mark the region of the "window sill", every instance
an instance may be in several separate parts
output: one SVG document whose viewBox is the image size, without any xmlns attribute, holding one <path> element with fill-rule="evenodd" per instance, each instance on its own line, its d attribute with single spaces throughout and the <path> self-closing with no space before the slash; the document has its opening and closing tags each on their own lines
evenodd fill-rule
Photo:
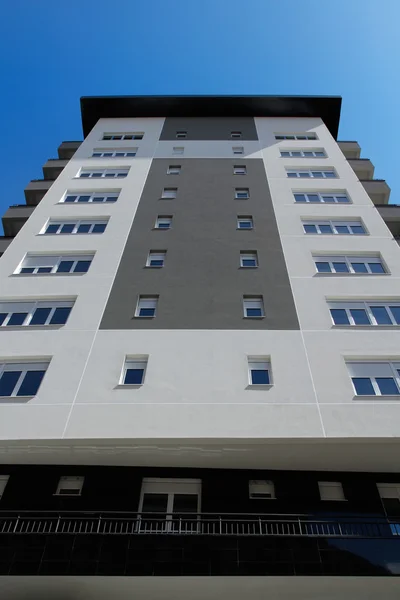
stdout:
<svg viewBox="0 0 400 600">
<path fill-rule="evenodd" d="M 36 396 L 0 396 L 0 404 L 7 403 L 14 403 L 12 404 L 19 403 L 24 403 L 29 401 Z"/>
<path fill-rule="evenodd" d="M 140 320 L 153 320 L 155 318 L 155 314 L 154 316 L 142 316 L 136 315 L 132 318 Z"/>
<path fill-rule="evenodd" d="M 400 394 L 398 395 L 357 395 L 353 396 L 353 400 L 355 401 L 359 400 L 364 401 L 369 401 L 371 400 L 381 402 L 399 402 L 400 400 Z"/>
<path fill-rule="evenodd" d="M 35 331 L 42 330 L 57 330 L 64 326 L 66 324 L 59 324 L 55 325 L 25 325 L 16 326 L 18 325 L 12 326 L 0 326 L 0 331 L 8 331 L 37 330 Z"/>
<path fill-rule="evenodd" d="M 163 228 L 153 227 L 152 230 L 155 231 L 168 231 L 172 228 Z"/>
<path fill-rule="evenodd" d="M 255 316 L 246 316 L 242 318 L 245 320 L 260 320 L 265 319 L 265 315 L 257 317 Z"/>
<path fill-rule="evenodd" d="M 78 498 L 82 496 L 82 494 L 81 493 L 77 494 L 61 494 L 56 492 L 56 493 L 53 494 L 53 496 L 60 497 L 67 497 L 69 498 L 74 497 L 78 497 Z"/>
<path fill-rule="evenodd" d="M 145 266 L 144 268 L 149 269 L 162 269 L 164 265 L 160 266 L 156 266 L 146 265 Z"/>
<path fill-rule="evenodd" d="M 113 388 L 115 389 L 138 389 L 142 387 L 143 387 L 143 383 L 141 384 L 118 384 L 118 385 Z"/>
<path fill-rule="evenodd" d="M 236 230 L 241 231 L 254 231 L 254 228 L 243 228 L 237 227 Z"/>
<path fill-rule="evenodd" d="M 249 390 L 268 390 L 272 388 L 273 386 L 273 384 L 250 384 L 244 389 Z"/>
<path fill-rule="evenodd" d="M 400 325 L 332 325 L 331 329 L 347 330 L 352 329 L 363 330 L 367 331 L 376 330 L 393 330 L 397 331 L 400 329 Z"/>
<path fill-rule="evenodd" d="M 45 277 L 52 276 L 50 277 L 56 276 L 54 277 L 67 276 L 82 276 L 87 274 L 87 272 L 80 272 L 76 273 L 24 273 L 15 273 L 10 276 L 13 277 Z"/>
<path fill-rule="evenodd" d="M 373 276 L 377 276 L 379 277 L 384 276 L 388 276 L 391 274 L 389 273 L 316 273 L 315 272 L 314 277 L 324 277 L 328 276 L 339 277 L 343 276 L 346 277 L 358 277 Z"/>
<path fill-rule="evenodd" d="M 239 268 L 240 270 L 257 269 L 258 267 L 258 265 L 254 266 L 240 266 Z"/>
</svg>

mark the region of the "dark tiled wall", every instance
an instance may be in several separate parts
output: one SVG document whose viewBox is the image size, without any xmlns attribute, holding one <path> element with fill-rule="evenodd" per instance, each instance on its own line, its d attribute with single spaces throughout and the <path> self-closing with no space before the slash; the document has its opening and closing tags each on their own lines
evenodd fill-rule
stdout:
<svg viewBox="0 0 400 600">
<path fill-rule="evenodd" d="M 173 140 L 177 142 L 177 145 L 183 145 L 185 140 L 176 138 L 177 131 L 187 131 L 187 140 L 205 140 L 210 141 L 227 140 L 232 141 L 233 145 L 240 145 L 240 139 L 231 139 L 231 131 L 242 132 L 242 140 L 258 140 L 254 117 L 166 117 L 160 138 L 161 141 Z"/>
<path fill-rule="evenodd" d="M 297 317 L 263 162 L 257 159 L 245 160 L 239 159 L 158 159 L 153 161 L 104 314 L 101 329 L 218 329 L 291 330 L 299 328 Z M 159 295 L 157 314 L 154 319 L 139 319 L 134 317 L 138 295 Z M 244 319 L 242 303 L 243 295 L 262 295 L 264 299 L 265 319 Z M 145 267 L 148 250 L 167 250 L 165 265 L 162 269 L 150 269 Z M 240 251 L 258 251 L 259 268 L 254 269 L 240 268 Z M 172 228 L 168 230 L 153 230 L 157 215 L 173 215 Z M 253 215 L 254 231 L 237 230 L 237 215 Z M 178 187 L 177 199 L 159 200 L 164 187 Z M 250 188 L 249 200 L 235 200 L 235 188 Z M 247 176 L 233 175 L 234 164 L 247 165 Z M 166 175 L 170 164 L 181 164 L 181 175 Z"/>
</svg>

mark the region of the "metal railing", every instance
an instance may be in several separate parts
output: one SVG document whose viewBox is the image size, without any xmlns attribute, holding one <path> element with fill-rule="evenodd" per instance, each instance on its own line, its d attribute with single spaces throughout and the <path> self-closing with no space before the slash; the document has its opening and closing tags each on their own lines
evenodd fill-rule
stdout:
<svg viewBox="0 0 400 600">
<path fill-rule="evenodd" d="M 365 519 L 346 517 L 335 519 L 318 519 L 310 518 L 305 515 L 290 515 L 218 514 L 204 513 L 200 514 L 132 513 L 116 513 L 26 512 L 12 513 L 0 512 L 0 534 L 40 534 L 47 535 L 56 534 L 91 535 L 95 534 L 108 535 L 141 535 L 240 536 L 305 537 L 366 538 L 391 538 L 400 536 L 400 522 L 393 522 L 388 519 Z"/>
</svg>

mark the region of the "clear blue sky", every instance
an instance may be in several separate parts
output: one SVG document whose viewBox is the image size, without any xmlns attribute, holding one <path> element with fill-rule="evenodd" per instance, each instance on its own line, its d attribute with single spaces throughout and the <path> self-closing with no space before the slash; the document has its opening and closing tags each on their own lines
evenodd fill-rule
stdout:
<svg viewBox="0 0 400 600">
<path fill-rule="evenodd" d="M 42 177 L 41 167 L 47 158 L 54 157 L 60 141 L 82 139 L 79 99 L 82 95 L 146 94 L 269 94 L 342 95 L 343 101 L 339 138 L 360 141 L 363 157 L 371 158 L 376 167 L 375 176 L 387 180 L 392 189 L 391 202 L 400 203 L 399 150 L 400 44 L 399 40 L 400 0 L 67 0 L 5 0 L 2 4 L 0 32 L 1 90 L 0 96 L 2 143 L 0 147 L 3 181 L 0 208 L 1 215 L 9 204 L 24 203 L 23 189 L 30 179 Z"/>
</svg>

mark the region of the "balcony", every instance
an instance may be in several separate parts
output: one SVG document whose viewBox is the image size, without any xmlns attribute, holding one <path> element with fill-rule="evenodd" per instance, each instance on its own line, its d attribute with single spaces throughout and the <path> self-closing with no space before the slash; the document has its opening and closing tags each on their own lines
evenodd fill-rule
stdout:
<svg viewBox="0 0 400 600">
<path fill-rule="evenodd" d="M 49 159 L 43 166 L 43 174 L 45 179 L 55 180 L 60 174 L 69 161 L 66 159 Z"/>
<path fill-rule="evenodd" d="M 0 237 L 0 258 L 2 255 L 8 247 L 13 239 L 13 237 L 1 236 Z"/>
<path fill-rule="evenodd" d="M 348 163 L 353 169 L 359 180 L 369 180 L 373 178 L 374 172 L 374 166 L 370 160 L 366 158 L 357 158 L 353 159 L 348 159 Z"/>
<path fill-rule="evenodd" d="M 53 180 L 48 180 L 43 179 L 39 180 L 32 180 L 26 187 L 24 191 L 27 205 L 33 206 L 37 206 L 54 182 Z"/>
<path fill-rule="evenodd" d="M 6 237 L 14 237 L 19 232 L 22 227 L 26 222 L 32 213 L 35 207 L 31 206 L 23 205 L 11 205 L 4 214 L 2 218 L 4 233 Z"/>
<path fill-rule="evenodd" d="M 358 143 L 359 142 L 353 141 L 338 141 L 339 148 L 347 159 L 356 159 L 360 158 L 361 148 Z"/>
<path fill-rule="evenodd" d="M 386 204 L 384 205 L 377 205 L 377 209 L 383 219 L 388 227 L 395 238 L 400 238 L 400 205 L 390 205 Z"/>
<path fill-rule="evenodd" d="M 368 194 L 372 202 L 376 205 L 388 204 L 391 190 L 385 180 L 377 179 L 371 180 L 360 180 L 364 188 Z"/>
<path fill-rule="evenodd" d="M 83 142 L 79 141 L 63 141 L 58 148 L 58 153 L 59 159 L 66 160 L 67 160 L 71 159 L 74 154 L 81 144 Z"/>
</svg>

